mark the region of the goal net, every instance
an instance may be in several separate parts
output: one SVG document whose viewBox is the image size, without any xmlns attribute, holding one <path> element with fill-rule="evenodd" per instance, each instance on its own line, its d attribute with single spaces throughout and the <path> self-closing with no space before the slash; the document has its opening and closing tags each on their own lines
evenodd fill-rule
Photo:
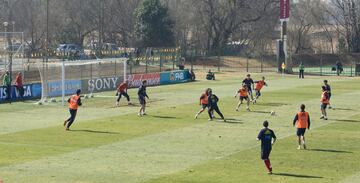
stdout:
<svg viewBox="0 0 360 183">
<path fill-rule="evenodd" d="M 127 58 L 117 58 L 115 59 L 82 60 L 80 61 L 60 61 L 39 62 L 37 63 L 42 89 L 41 103 L 48 102 L 55 102 L 57 97 L 60 97 L 60 101 L 64 104 L 65 96 L 74 94 L 77 89 L 81 89 L 83 94 L 90 94 L 97 92 L 116 89 L 119 83 L 123 81 L 127 76 L 128 73 L 127 68 Z"/>
</svg>

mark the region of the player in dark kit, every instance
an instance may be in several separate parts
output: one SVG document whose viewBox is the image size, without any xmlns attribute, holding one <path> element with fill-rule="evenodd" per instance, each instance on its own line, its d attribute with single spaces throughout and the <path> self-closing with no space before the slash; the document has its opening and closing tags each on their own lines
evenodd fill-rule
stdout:
<svg viewBox="0 0 360 183">
<path fill-rule="evenodd" d="M 296 124 L 298 140 L 298 147 L 299 151 L 301 149 L 301 145 L 303 145 L 303 148 L 306 149 L 305 140 L 305 136 L 306 129 L 310 129 L 310 118 L 309 113 L 305 111 L 305 106 L 303 103 L 300 107 L 300 112 L 297 113 L 294 118 L 293 123 L 293 127 Z"/>
<path fill-rule="evenodd" d="M 208 112 L 210 119 L 209 117 L 209 121 L 212 121 L 214 117 L 213 115 L 213 111 L 216 111 L 221 118 L 224 122 L 226 121 L 223 115 L 219 109 L 217 104 L 219 100 L 219 98 L 214 94 L 213 94 L 211 89 L 209 89 L 208 92 Z"/>
<path fill-rule="evenodd" d="M 324 81 L 324 85 L 326 89 L 326 90 L 328 93 L 329 101 L 329 105 L 328 103 L 329 109 L 333 108 L 331 106 L 330 99 L 331 101 L 331 94 L 332 96 L 331 91 L 331 87 L 328 83 L 328 80 L 324 80 L 323 83 Z"/>
<path fill-rule="evenodd" d="M 139 117 L 140 115 L 140 117 L 147 114 L 145 113 L 146 103 L 146 98 L 149 99 L 149 98 L 146 91 L 146 85 L 147 81 L 145 79 L 143 82 L 142 80 L 142 85 L 139 87 L 138 92 L 138 96 L 139 102 L 141 106 L 140 110 L 138 114 Z"/>
<path fill-rule="evenodd" d="M 276 142 L 276 138 L 275 134 L 272 130 L 268 128 L 269 124 L 269 122 L 268 121 L 264 121 L 263 124 L 264 128 L 259 132 L 257 139 L 261 141 L 261 158 L 264 162 L 269 174 L 272 174 L 272 168 L 271 163 L 269 157 L 272 149 L 272 145 Z"/>
<path fill-rule="evenodd" d="M 118 96 L 118 98 L 116 104 L 117 108 L 119 105 L 119 103 L 122 96 L 126 97 L 127 101 L 128 101 L 128 105 L 131 105 L 130 98 L 128 94 L 127 95 L 128 83 L 129 82 L 125 81 L 118 86 L 116 96 Z"/>
<path fill-rule="evenodd" d="M 252 92 L 254 87 L 254 83 L 253 79 L 252 79 L 250 74 L 247 74 L 247 77 L 243 80 L 242 84 L 246 86 L 247 87 L 250 98 L 250 101 L 254 100 L 253 99 L 253 94 Z"/>
<path fill-rule="evenodd" d="M 63 125 L 66 127 L 66 131 L 70 130 L 70 127 L 75 120 L 76 115 L 77 113 L 78 107 L 82 105 L 81 100 L 80 93 L 81 95 L 81 90 L 79 89 L 75 92 L 77 93 L 73 95 L 68 99 L 69 107 L 69 111 L 71 116 L 66 120 L 65 120 Z"/>
</svg>

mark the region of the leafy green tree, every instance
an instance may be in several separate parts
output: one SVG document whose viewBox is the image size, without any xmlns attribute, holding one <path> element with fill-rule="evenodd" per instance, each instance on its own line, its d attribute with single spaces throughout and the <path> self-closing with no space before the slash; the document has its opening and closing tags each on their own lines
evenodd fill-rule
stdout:
<svg viewBox="0 0 360 183">
<path fill-rule="evenodd" d="M 174 23 L 171 19 L 168 12 L 168 8 L 161 4 L 160 0 L 144 0 L 136 10 L 135 15 L 136 22 L 135 23 L 135 31 L 137 38 L 142 46 L 147 47 L 165 47 L 174 46 L 175 41 L 174 37 L 173 26 L 174 28 Z"/>
</svg>

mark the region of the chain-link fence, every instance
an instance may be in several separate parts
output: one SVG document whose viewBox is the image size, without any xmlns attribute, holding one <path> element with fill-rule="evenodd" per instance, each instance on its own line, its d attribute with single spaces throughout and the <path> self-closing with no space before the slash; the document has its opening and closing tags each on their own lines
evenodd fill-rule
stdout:
<svg viewBox="0 0 360 183">
<path fill-rule="evenodd" d="M 210 57 L 204 56 L 198 56 L 196 57 L 187 58 L 186 63 L 185 61 L 187 67 L 197 70 L 203 70 L 222 71 L 245 72 L 257 73 L 264 72 L 277 72 L 276 61 L 272 56 L 266 56 L 258 58 L 245 57 L 237 56 L 214 56 Z"/>
<path fill-rule="evenodd" d="M 360 54 L 305 54 L 293 56 L 292 64 L 293 68 L 292 69 L 294 73 L 299 73 L 299 66 L 302 62 L 305 74 L 316 75 L 322 75 L 326 76 L 328 75 L 351 76 L 349 77 L 355 76 L 359 76 L 360 70 Z"/>
</svg>

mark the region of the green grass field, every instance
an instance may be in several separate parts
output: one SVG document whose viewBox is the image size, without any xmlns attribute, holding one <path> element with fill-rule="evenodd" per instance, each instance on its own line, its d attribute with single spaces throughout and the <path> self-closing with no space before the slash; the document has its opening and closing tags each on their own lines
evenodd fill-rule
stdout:
<svg viewBox="0 0 360 183">
<path fill-rule="evenodd" d="M 234 111 L 237 101 L 233 96 L 240 85 L 244 73 L 219 73 L 216 81 L 199 81 L 191 83 L 148 88 L 150 98 L 147 116 L 141 118 L 137 116 L 138 106 L 125 106 L 125 100 L 120 108 L 114 108 L 115 100 L 114 92 L 97 93 L 95 98 L 84 100 L 76 121 L 69 132 L 64 131 L 62 124 L 68 113 L 67 108 L 56 104 L 39 106 L 29 102 L 0 105 L 0 178 L 6 183 L 158 183 L 180 182 L 185 183 L 222 183 L 257 182 L 360 182 L 360 105 L 358 99 L 360 92 L 359 78 L 337 77 L 327 77 L 333 89 L 333 110 L 329 110 L 329 121 L 320 121 L 320 87 L 324 78 L 309 76 L 304 80 L 298 80 L 295 75 L 284 78 L 274 74 L 266 74 L 269 86 L 262 91 L 263 95 L 256 105 L 251 105 L 252 112 L 246 112 L 244 105 L 239 112 Z M 271 155 L 274 174 L 269 176 L 260 158 L 260 145 L 256 138 L 264 120 L 270 120 L 270 126 L 279 138 Z M 219 105 L 228 122 L 207 122 L 208 117 L 205 112 L 195 121 L 194 116 L 199 109 L 198 98 L 202 91 L 209 86 L 220 99 Z M 301 103 L 306 104 L 312 118 L 312 129 L 306 133 L 308 150 L 297 150 L 297 143 L 292 120 Z M 136 105 L 135 90 L 129 90 Z M 269 111 L 276 111 L 277 116 L 271 116 Z M 253 79 L 258 79 L 261 75 L 255 74 Z"/>
</svg>

